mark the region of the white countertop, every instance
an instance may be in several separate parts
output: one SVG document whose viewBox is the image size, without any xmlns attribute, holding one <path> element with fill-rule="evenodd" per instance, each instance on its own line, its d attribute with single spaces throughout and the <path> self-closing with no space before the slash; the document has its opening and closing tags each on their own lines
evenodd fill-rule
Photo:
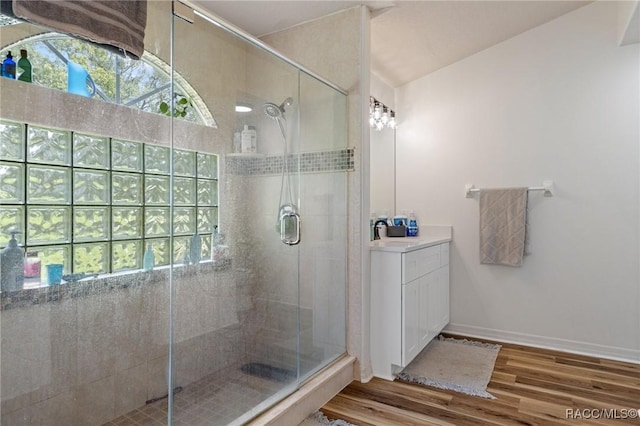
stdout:
<svg viewBox="0 0 640 426">
<path fill-rule="evenodd" d="M 368 248 L 373 251 L 404 252 L 408 252 L 435 245 L 451 241 L 452 239 L 452 226 L 421 226 L 419 229 L 419 237 L 383 238 L 379 240 L 371 241 Z"/>
</svg>

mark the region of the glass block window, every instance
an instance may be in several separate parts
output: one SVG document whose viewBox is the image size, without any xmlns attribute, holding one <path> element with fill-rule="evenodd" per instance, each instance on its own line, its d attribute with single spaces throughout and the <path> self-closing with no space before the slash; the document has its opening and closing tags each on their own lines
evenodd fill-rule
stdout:
<svg viewBox="0 0 640 426">
<path fill-rule="evenodd" d="M 43 263 L 64 263 L 64 273 L 108 273 L 141 269 L 144 251 L 148 245 L 152 246 L 157 266 L 170 264 L 172 257 L 175 263 L 182 263 L 190 252 L 192 241 L 200 240 L 202 260 L 210 256 L 211 235 L 218 221 L 218 155 L 170 148 L 64 130 L 45 128 L 33 125 L 0 120 L 1 153 L 0 170 L 0 233 L 6 236 L 12 228 L 20 232 L 16 237 L 21 245 L 29 251 L 37 251 Z M 170 237 L 174 234 L 173 254 L 170 249 Z M 7 244 L 7 237 L 0 240 L 0 248 Z M 169 174 L 173 159 L 174 178 Z M 193 238 L 197 232 L 201 238 Z"/>
</svg>

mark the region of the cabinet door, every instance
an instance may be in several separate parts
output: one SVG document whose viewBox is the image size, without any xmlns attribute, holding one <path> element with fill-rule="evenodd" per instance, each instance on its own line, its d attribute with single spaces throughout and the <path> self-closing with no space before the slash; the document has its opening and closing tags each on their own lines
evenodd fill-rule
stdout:
<svg viewBox="0 0 640 426">
<path fill-rule="evenodd" d="M 438 314 L 434 311 L 438 302 L 438 282 L 439 278 L 438 271 L 435 271 L 421 278 L 422 282 L 420 298 L 421 300 L 421 334 L 420 338 L 422 343 L 422 347 L 426 346 L 437 334 L 434 330 L 434 323 Z"/>
<path fill-rule="evenodd" d="M 439 269 L 431 275 L 435 276 L 429 288 L 428 304 L 429 318 L 429 331 L 432 338 L 436 336 L 446 325 L 449 321 L 449 270 L 448 265 Z"/>
<path fill-rule="evenodd" d="M 429 295 L 430 289 L 438 278 L 435 272 L 421 277 L 407 284 L 403 285 L 403 349 L 402 354 L 403 366 L 405 366 L 414 359 L 433 337 L 430 330 Z"/>
<path fill-rule="evenodd" d="M 419 325 L 420 317 L 420 278 L 403 285 L 402 286 L 402 366 L 406 366 L 420 351 Z"/>
</svg>

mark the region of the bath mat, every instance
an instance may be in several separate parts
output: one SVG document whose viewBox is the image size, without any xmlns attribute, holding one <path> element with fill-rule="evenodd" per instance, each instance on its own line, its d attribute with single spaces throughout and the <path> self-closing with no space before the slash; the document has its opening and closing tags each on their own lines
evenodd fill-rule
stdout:
<svg viewBox="0 0 640 426">
<path fill-rule="evenodd" d="M 335 420 L 331 420 L 327 418 L 324 414 L 318 411 L 312 414 L 303 421 L 299 426 L 316 426 L 320 425 L 339 426 L 357 426 L 353 424 L 340 419 Z"/>
<path fill-rule="evenodd" d="M 242 365 L 241 369 L 244 373 L 255 376 L 268 379 L 279 382 L 287 382 L 295 379 L 297 375 L 295 371 L 285 369 L 262 363 L 254 362 Z"/>
<path fill-rule="evenodd" d="M 449 338 L 439 337 L 430 342 L 426 348 L 396 377 L 401 380 L 444 389 L 451 390 L 474 396 L 495 399 L 486 389 L 491 377 L 497 355 L 501 345 Z"/>
</svg>

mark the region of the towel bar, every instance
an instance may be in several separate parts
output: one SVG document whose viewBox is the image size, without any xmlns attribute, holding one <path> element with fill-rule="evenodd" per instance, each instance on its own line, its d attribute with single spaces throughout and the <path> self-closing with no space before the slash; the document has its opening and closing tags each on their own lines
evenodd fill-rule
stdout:
<svg viewBox="0 0 640 426">
<path fill-rule="evenodd" d="M 549 180 L 545 180 L 547 181 L 543 181 L 543 185 L 539 187 L 529 187 L 527 191 L 544 191 L 544 196 L 549 197 L 553 196 L 554 188 L 553 181 Z M 465 198 L 473 198 L 473 193 L 481 191 L 480 189 L 475 187 L 473 184 L 465 184 Z"/>
</svg>

